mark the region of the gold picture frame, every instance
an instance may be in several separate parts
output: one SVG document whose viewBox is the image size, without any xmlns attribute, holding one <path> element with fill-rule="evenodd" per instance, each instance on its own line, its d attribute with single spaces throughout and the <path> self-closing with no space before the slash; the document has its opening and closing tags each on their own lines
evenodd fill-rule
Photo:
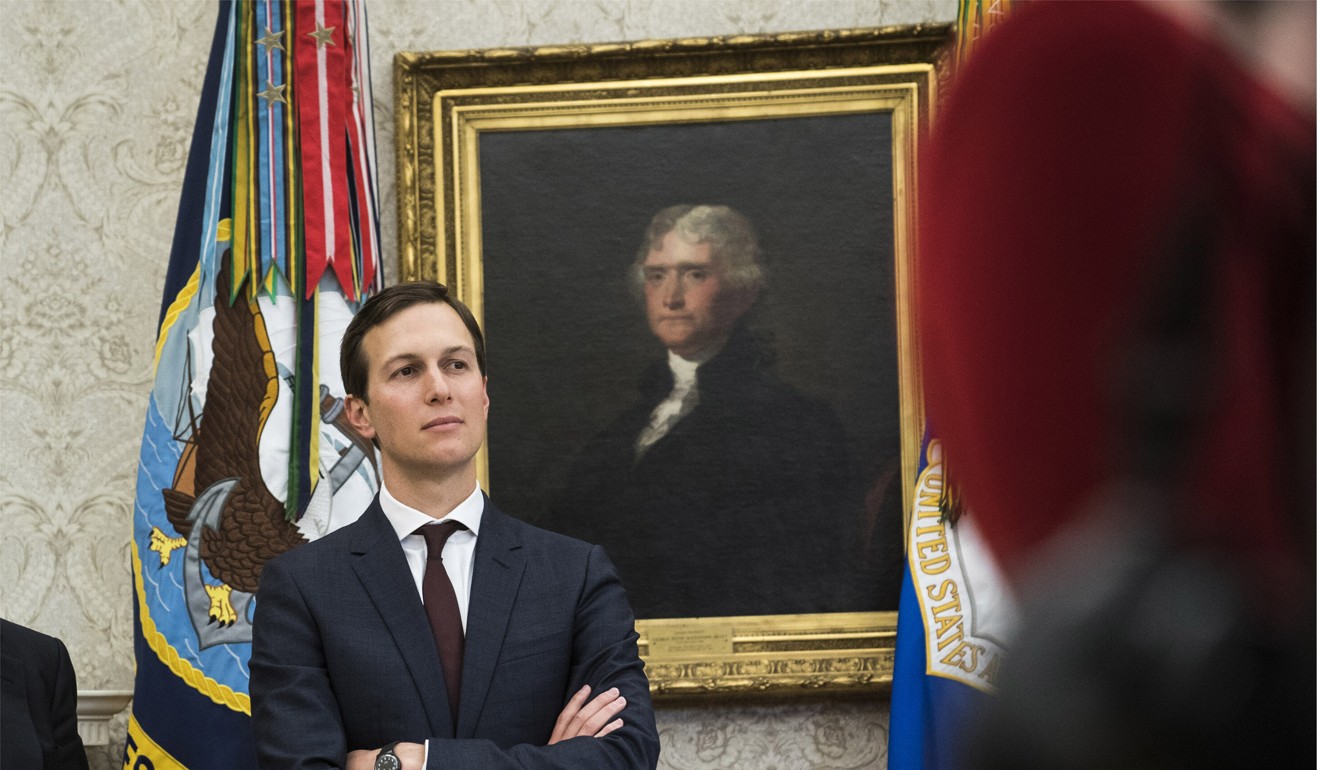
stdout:
<svg viewBox="0 0 1320 770">
<path fill-rule="evenodd" d="M 435 279 L 450 285 L 486 325 L 488 286 L 495 285 L 485 236 L 523 225 L 484 217 L 502 186 L 516 186 L 524 197 L 499 211 L 518 211 L 561 190 L 529 190 L 521 176 L 515 183 L 484 178 L 496 140 L 589 136 L 580 132 L 616 129 L 761 126 L 805 118 L 827 121 L 855 116 L 887 125 L 887 146 L 879 146 L 892 178 L 882 179 L 892 241 L 875 247 L 892 265 L 878 265 L 892 284 L 892 307 L 883 308 L 892 327 L 897 404 L 893 406 L 902 464 L 891 484 L 902 519 L 911 510 L 923 421 L 912 307 L 918 146 L 932 121 L 949 25 L 919 26 L 555 47 L 400 53 L 395 56 L 400 270 L 402 279 Z M 892 680 L 898 589 L 894 587 L 892 605 L 864 611 L 732 615 L 725 617 L 645 617 L 638 621 L 641 651 L 656 697 L 725 693 L 885 690 Z M 484 447 L 478 465 L 484 488 L 490 489 L 490 455 Z M 894 524 L 897 559 L 901 571 L 902 531 Z M 500 335 L 485 327 L 493 351 L 501 345 Z M 492 423 L 505 402 L 493 396 Z M 536 269 L 531 263 L 501 269 Z M 616 276 L 613 263 L 601 275 Z M 588 195 L 613 197 L 595 188 Z"/>
</svg>

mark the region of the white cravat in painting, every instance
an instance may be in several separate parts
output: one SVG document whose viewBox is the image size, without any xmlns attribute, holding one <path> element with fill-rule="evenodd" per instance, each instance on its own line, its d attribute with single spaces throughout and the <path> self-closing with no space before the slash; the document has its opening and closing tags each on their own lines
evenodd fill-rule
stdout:
<svg viewBox="0 0 1320 770">
<path fill-rule="evenodd" d="M 670 351 L 668 355 L 668 365 L 673 375 L 674 385 L 669 395 L 654 408 L 650 421 L 638 436 L 635 446 L 637 459 L 641 458 L 649 448 L 662 438 L 684 417 L 691 413 L 699 403 L 699 393 L 697 387 L 697 370 L 710 356 L 703 357 L 699 360 L 690 361 Z"/>
</svg>

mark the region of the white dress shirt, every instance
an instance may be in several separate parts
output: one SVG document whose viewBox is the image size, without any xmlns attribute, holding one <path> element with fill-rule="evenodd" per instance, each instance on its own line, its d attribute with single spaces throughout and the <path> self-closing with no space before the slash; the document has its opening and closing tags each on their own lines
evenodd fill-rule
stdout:
<svg viewBox="0 0 1320 770">
<path fill-rule="evenodd" d="M 380 491 L 380 505 L 400 541 L 417 589 L 419 597 L 424 596 L 422 588 L 428 553 L 425 539 L 414 531 L 422 526 L 436 524 L 444 520 L 456 520 L 468 529 L 455 531 L 446 542 L 442 553 L 443 565 L 453 586 L 464 631 L 466 627 L 474 564 L 473 558 L 485 502 L 478 483 L 472 493 L 442 519 L 437 519 L 400 502 L 390 494 L 386 485 L 382 484 Z"/>
</svg>

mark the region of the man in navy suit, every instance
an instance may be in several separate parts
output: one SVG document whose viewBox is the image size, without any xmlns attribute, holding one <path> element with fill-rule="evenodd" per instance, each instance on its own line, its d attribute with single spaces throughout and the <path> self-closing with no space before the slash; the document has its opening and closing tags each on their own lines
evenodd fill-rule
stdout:
<svg viewBox="0 0 1320 770">
<path fill-rule="evenodd" d="M 58 639 L 0 618 L 0 770 L 87 770 L 88 764 L 82 741 L 77 732 L 77 689 L 75 673 L 65 645 Z"/>
<path fill-rule="evenodd" d="M 260 764 L 271 770 L 323 768 L 429 770 L 444 768 L 655 768 L 659 747 L 646 678 L 637 651 L 634 617 L 617 574 L 601 548 L 527 525 L 498 511 L 476 482 L 476 455 L 485 437 L 488 406 L 483 335 L 470 311 L 438 283 L 410 283 L 388 288 L 367 302 L 345 332 L 341 353 L 347 413 L 355 428 L 380 446 L 383 484 L 380 495 L 356 523 L 266 563 L 257 597 L 251 669 L 253 724 Z M 461 620 L 460 664 L 445 649 L 445 623 L 436 620 L 431 581 L 442 566 Z M 429 560 L 422 526 L 461 525 L 442 545 L 442 560 Z"/>
</svg>

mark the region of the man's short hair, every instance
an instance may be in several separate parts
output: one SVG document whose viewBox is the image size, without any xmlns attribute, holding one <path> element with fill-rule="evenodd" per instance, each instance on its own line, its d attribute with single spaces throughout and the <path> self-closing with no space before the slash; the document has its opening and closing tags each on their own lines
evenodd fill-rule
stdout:
<svg viewBox="0 0 1320 770">
<path fill-rule="evenodd" d="M 674 231 L 689 243 L 710 245 L 712 259 L 723 267 L 725 283 L 734 290 L 760 290 L 764 284 L 764 271 L 759 262 L 759 247 L 755 231 L 751 224 L 742 214 L 725 205 L 694 205 L 685 204 L 667 207 L 656 214 L 646 230 L 635 261 L 630 270 L 631 286 L 640 296 L 645 280 L 643 264 L 650 252 L 659 248 L 665 236 Z"/>
<path fill-rule="evenodd" d="M 485 377 L 485 345 L 481 329 L 469 308 L 450 293 L 446 286 L 432 281 L 416 281 L 390 286 L 368 299 L 349 323 L 342 338 L 340 352 L 340 369 L 345 391 L 367 402 L 368 370 L 369 364 L 362 346 L 366 333 L 407 308 L 420 304 L 443 303 L 454 309 L 473 338 L 479 372 Z"/>
</svg>

